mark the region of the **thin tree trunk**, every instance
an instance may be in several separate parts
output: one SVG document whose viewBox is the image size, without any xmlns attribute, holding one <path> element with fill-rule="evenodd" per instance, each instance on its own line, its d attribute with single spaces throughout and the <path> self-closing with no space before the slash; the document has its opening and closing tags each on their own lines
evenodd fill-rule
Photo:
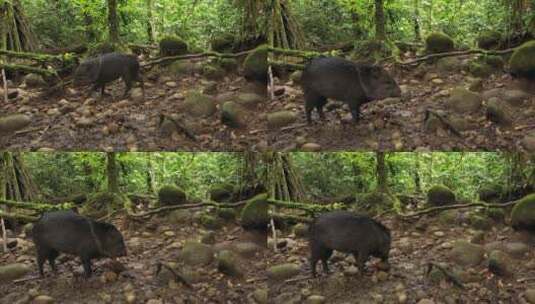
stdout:
<svg viewBox="0 0 535 304">
<path fill-rule="evenodd" d="M 152 160 L 152 156 L 151 152 L 146 154 L 147 162 L 147 184 L 148 192 L 152 194 L 156 194 L 155 176 L 153 164 Z"/>
<path fill-rule="evenodd" d="M 147 18 L 147 25 L 146 23 L 147 29 L 146 27 L 148 38 L 149 44 L 153 44 L 155 41 L 155 28 L 154 24 L 153 11 L 154 5 L 153 0 L 146 0 Z"/>
<path fill-rule="evenodd" d="M 384 193 L 389 193 L 388 184 L 388 173 L 386 169 L 385 162 L 385 152 L 376 152 L 376 161 L 377 159 L 376 166 L 377 188 L 378 191 Z"/>
<path fill-rule="evenodd" d="M 386 39 L 385 24 L 384 9 L 384 5 L 383 0 L 375 0 L 375 29 L 376 31 L 375 36 L 376 40 L 383 41 Z"/>
<path fill-rule="evenodd" d="M 421 166 L 420 163 L 420 158 L 419 153 L 415 153 L 414 155 L 415 159 L 415 165 L 413 169 L 414 182 L 415 184 L 416 193 L 422 193 L 422 189 L 420 173 Z"/>
<path fill-rule="evenodd" d="M 109 38 L 112 43 L 118 43 L 119 41 L 119 25 L 117 13 L 117 0 L 108 0 L 108 20 L 109 34 Z"/>
<path fill-rule="evenodd" d="M 0 155 L 0 199 L 5 200 L 6 198 L 5 168 L 5 162 L 4 162 L 7 152 L 2 152 Z M 0 218 L 0 223 L 2 232 L 3 246 L 3 251 L 7 253 L 7 235 L 6 231 L 4 218 Z M 4 211 L 4 207 L 1 207 L 0 209 Z"/>
<path fill-rule="evenodd" d="M 107 178 L 108 186 L 107 188 L 108 192 L 117 193 L 119 193 L 118 182 L 118 173 L 116 157 L 116 153 L 114 152 L 110 152 L 108 153 L 107 154 Z"/>
<path fill-rule="evenodd" d="M 422 40 L 421 34 L 420 17 L 420 0 L 414 0 L 413 4 L 414 8 L 414 27 L 415 41 L 419 42 L 420 41 Z"/>
</svg>

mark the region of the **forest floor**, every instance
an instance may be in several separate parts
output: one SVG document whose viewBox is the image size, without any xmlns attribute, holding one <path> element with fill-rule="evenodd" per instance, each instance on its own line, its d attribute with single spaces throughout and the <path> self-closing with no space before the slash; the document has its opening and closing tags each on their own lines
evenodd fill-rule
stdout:
<svg viewBox="0 0 535 304">
<path fill-rule="evenodd" d="M 483 231 L 474 229 L 465 223 L 461 225 L 452 215 L 452 223 L 445 223 L 436 218 L 423 218 L 412 224 L 389 218 L 382 220 L 392 231 L 392 248 L 390 254 L 390 269 L 387 273 L 376 268 L 378 259 L 372 258 L 366 266 L 371 273 L 363 274 L 354 266 L 354 260 L 352 255 L 335 252 L 329 261 L 330 272 L 327 276 L 318 262 L 318 278 L 311 278 L 308 243 L 304 237 L 296 237 L 294 233 L 282 232 L 278 240 L 280 250 L 275 254 L 271 254 L 268 261 L 268 276 L 271 271 L 269 267 L 289 263 L 296 265 L 299 270 L 293 277 L 275 282 L 270 282 L 270 296 L 275 304 L 305 303 L 311 297 L 316 300 L 321 299 L 326 303 L 448 303 L 528 303 L 525 298 L 525 291 L 531 288 L 535 293 L 535 254 L 533 238 L 517 232 L 502 224 L 496 224 Z M 501 250 L 507 254 L 509 259 L 505 260 L 509 274 L 505 276 L 497 276 L 488 270 L 488 256 L 492 250 Z M 429 276 L 426 275 L 428 263 L 438 263 L 460 280 L 465 289 L 457 287 L 440 271 L 434 266 Z M 477 265 L 462 265 L 457 262 L 459 258 L 475 258 Z M 454 254 L 455 248 L 460 247 L 456 242 L 461 240 L 473 243 L 473 248 L 463 245 L 463 249 Z M 274 242 L 270 237 L 268 244 Z"/>
<path fill-rule="evenodd" d="M 32 117 L 31 126 L 1 140 L 0 147 L 12 149 L 97 150 L 140 150 L 231 151 L 271 147 L 278 150 L 387 150 L 391 151 L 428 150 L 460 150 L 464 151 L 497 150 L 535 151 L 535 95 L 519 92 L 518 83 L 503 71 L 484 79 L 473 77 L 463 70 L 469 59 L 459 59 L 448 65 L 423 64 L 416 68 L 392 72 L 403 90 L 403 97 L 371 102 L 362 106 L 362 118 L 356 125 L 349 121 L 349 112 L 343 103 L 332 101 L 327 105 L 326 120 L 321 122 L 314 112 L 312 125 L 306 125 L 303 94 L 299 85 L 290 80 L 275 79 L 275 100 L 269 102 L 264 85 L 250 83 L 234 72 L 215 80 L 207 80 L 202 74 L 199 62 L 193 62 L 187 72 L 170 73 L 162 67 L 146 73 L 146 100 L 120 99 L 124 86 L 120 81 L 110 86 L 107 91 L 115 97 L 103 99 L 82 97 L 88 89 L 66 88 L 64 96 L 39 98 L 40 89 L 20 89 L 19 97 L 7 103 L 0 100 L 0 114 L 26 113 Z M 185 105 L 190 90 L 201 91 L 210 96 L 217 109 L 205 117 L 191 114 L 192 105 Z M 231 128 L 221 122 L 222 104 L 226 101 L 233 101 L 246 107 L 239 118 L 245 127 Z M 169 131 L 160 122 L 162 116 L 172 116 L 196 136 L 192 140 L 181 129 Z M 470 87 L 479 97 L 465 101 L 465 96 L 454 98 L 452 94 L 455 87 Z M 285 112 L 273 123 L 269 123 L 269 115 L 278 112 Z M 488 119 L 489 111 L 499 112 L 497 119 Z"/>
<path fill-rule="evenodd" d="M 203 229 L 191 219 L 193 215 L 181 210 L 177 215 L 170 214 L 166 217 L 153 217 L 149 222 L 126 225 L 124 220 L 120 219 L 113 221 L 123 233 L 129 254 L 114 261 L 107 259 L 93 260 L 94 274 L 88 281 L 82 277 L 82 268 L 78 258 L 62 254 L 58 259 L 59 274 L 54 275 L 46 262 L 44 279 L 39 279 L 32 241 L 19 238 L 17 247 L 9 253 L 0 255 L 0 265 L 18 262 L 31 265 L 32 272 L 25 277 L 25 281 L 0 286 L 0 303 L 29 303 L 34 296 L 41 295 L 51 296 L 58 303 L 239 303 L 255 303 L 253 297 L 257 297 L 264 292 L 267 296 L 267 284 L 265 280 L 266 236 L 253 232 L 248 232 L 233 223 L 228 223 L 219 229 L 211 231 Z M 242 271 L 242 276 L 228 276 L 218 271 L 218 263 L 212 254 L 227 250 L 237 253 L 236 266 Z M 173 274 L 166 267 L 156 276 L 157 263 L 166 263 L 190 283 L 191 288 L 175 280 Z M 186 241 L 202 239 L 206 245 L 193 250 L 187 258 L 182 258 Z"/>
</svg>

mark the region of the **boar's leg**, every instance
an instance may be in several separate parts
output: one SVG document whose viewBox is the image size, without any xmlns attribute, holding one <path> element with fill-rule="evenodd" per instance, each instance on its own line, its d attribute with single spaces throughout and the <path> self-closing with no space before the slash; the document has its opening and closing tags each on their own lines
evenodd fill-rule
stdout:
<svg viewBox="0 0 535 304">
<path fill-rule="evenodd" d="M 131 75 L 127 73 L 123 76 L 123 79 L 125 83 L 126 87 L 123 97 L 124 98 L 128 97 L 128 94 L 132 87 L 132 84 L 133 80 Z"/>
<path fill-rule="evenodd" d="M 354 105 L 350 106 L 350 108 L 353 120 L 357 124 L 360 118 L 360 105 L 356 104 L 358 105 Z"/>
<path fill-rule="evenodd" d="M 91 263 L 90 258 L 86 257 L 81 257 L 82 262 L 84 270 L 84 274 L 86 278 L 87 278 L 91 277 L 92 271 L 91 267 Z"/>
<path fill-rule="evenodd" d="M 44 263 L 48 255 L 48 250 L 42 249 L 44 248 L 39 248 L 37 251 L 37 261 L 39 272 L 41 277 L 44 277 L 44 271 L 43 269 Z"/>
<path fill-rule="evenodd" d="M 305 90 L 304 94 L 305 100 L 305 108 L 307 121 L 310 125 L 312 121 L 311 118 L 311 114 L 313 109 L 316 108 L 319 114 L 321 119 L 324 119 L 324 116 L 322 108 L 327 103 L 327 99 L 323 96 L 312 91 L 308 89 L 309 90 Z"/>
<path fill-rule="evenodd" d="M 59 256 L 59 252 L 53 249 L 51 249 L 48 254 L 48 260 L 51 267 L 54 273 L 57 273 L 57 268 L 55 264 L 55 259 Z"/>
<path fill-rule="evenodd" d="M 325 273 L 329 273 L 328 264 L 327 262 L 330 257 L 332 254 L 333 251 L 334 250 L 325 248 L 321 253 L 322 256 L 321 257 L 323 268 L 323 269 Z"/>
<path fill-rule="evenodd" d="M 368 253 L 363 251 L 359 251 L 357 254 L 357 252 L 353 253 L 354 256 L 358 267 L 360 272 L 363 273 L 365 272 L 365 264 L 367 260 L 369 255 Z"/>
</svg>

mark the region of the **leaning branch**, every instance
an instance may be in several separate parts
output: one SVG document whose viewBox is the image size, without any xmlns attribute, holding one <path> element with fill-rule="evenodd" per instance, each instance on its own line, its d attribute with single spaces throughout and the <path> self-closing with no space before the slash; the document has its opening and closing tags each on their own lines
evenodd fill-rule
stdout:
<svg viewBox="0 0 535 304">
<path fill-rule="evenodd" d="M 420 211 L 407 214 L 397 214 L 402 218 L 407 219 L 417 217 L 428 214 L 440 212 L 447 210 L 458 209 L 462 209 L 475 207 L 494 208 L 506 208 L 515 205 L 519 201 L 511 201 L 501 204 L 490 204 L 482 202 L 471 203 L 463 204 L 456 204 L 444 206 L 433 207 L 425 209 Z"/>
<path fill-rule="evenodd" d="M 5 205 L 14 208 L 44 212 L 42 211 L 59 210 L 69 209 L 75 206 L 71 203 L 66 203 L 54 205 L 41 203 L 29 202 L 20 202 L 9 200 L 0 200 L 0 205 Z"/>
<path fill-rule="evenodd" d="M 59 78 L 56 71 L 55 70 L 51 70 L 43 69 L 25 65 L 15 64 L 4 64 L 0 63 L 0 69 L 5 69 L 6 71 L 19 72 L 31 73 L 38 74 L 45 77 L 54 77 Z"/>
<path fill-rule="evenodd" d="M 153 65 L 171 62 L 181 60 L 195 59 L 207 57 L 230 58 L 235 58 L 243 56 L 249 54 L 255 50 L 250 50 L 237 53 L 222 53 L 211 51 L 201 53 L 197 54 L 191 54 L 175 56 L 164 57 L 156 58 L 145 63 L 141 65 L 144 69 L 146 67 L 151 68 Z"/>
<path fill-rule="evenodd" d="M 28 222 L 34 222 L 38 220 L 38 218 L 37 217 L 19 214 L 14 213 L 10 213 L 0 210 L 0 218 L 5 218 L 19 221 Z"/>
<path fill-rule="evenodd" d="M 457 51 L 440 53 L 427 55 L 422 57 L 417 58 L 413 60 L 398 63 L 401 65 L 411 65 L 430 60 L 432 59 L 448 57 L 460 56 L 476 54 L 493 55 L 505 55 L 511 53 L 515 51 L 515 49 L 510 49 L 495 51 L 489 51 L 478 49 L 475 50 Z"/>
<path fill-rule="evenodd" d="M 221 208 L 235 208 L 246 204 L 249 201 L 241 201 L 234 203 L 219 203 L 211 201 L 202 202 L 193 204 L 185 204 L 173 206 L 167 206 L 154 209 L 145 212 L 135 213 L 131 209 L 127 208 L 128 215 L 131 217 L 145 217 L 156 214 L 180 209 L 188 209 L 193 208 L 206 207 L 211 206 Z"/>
</svg>

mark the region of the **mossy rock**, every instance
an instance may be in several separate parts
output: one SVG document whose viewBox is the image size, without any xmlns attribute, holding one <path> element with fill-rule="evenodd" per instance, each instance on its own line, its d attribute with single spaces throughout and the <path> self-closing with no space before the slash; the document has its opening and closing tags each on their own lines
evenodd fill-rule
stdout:
<svg viewBox="0 0 535 304">
<path fill-rule="evenodd" d="M 487 78 L 497 71 L 493 68 L 493 67 L 486 63 L 484 63 L 477 61 L 473 61 L 468 65 L 468 70 L 473 76 L 481 78 Z"/>
<path fill-rule="evenodd" d="M 158 192 L 158 202 L 160 206 L 180 205 L 186 203 L 186 195 L 184 191 L 180 188 L 174 185 L 166 185 L 161 188 Z"/>
<path fill-rule="evenodd" d="M 479 48 L 486 50 L 494 50 L 499 48 L 501 41 L 502 37 L 500 33 L 495 31 L 486 31 L 481 34 L 477 39 L 477 44 Z"/>
<path fill-rule="evenodd" d="M 31 124 L 32 120 L 29 116 L 22 114 L 12 114 L 14 115 L 3 116 L 5 117 L 0 117 L 0 134 L 4 134 L 11 133 L 24 128 Z"/>
<path fill-rule="evenodd" d="M 183 105 L 184 108 L 187 113 L 195 117 L 208 117 L 214 114 L 217 110 L 216 103 L 214 99 L 209 96 L 196 91 L 189 91 L 186 95 Z"/>
<path fill-rule="evenodd" d="M 224 53 L 231 53 L 235 42 L 234 35 L 230 34 L 226 34 L 213 38 L 210 43 L 211 47 L 212 50 L 217 52 Z"/>
<path fill-rule="evenodd" d="M 369 210 L 376 211 L 384 210 L 392 208 L 395 204 L 395 199 L 387 194 L 379 191 L 375 191 L 373 192 L 367 193 L 361 196 L 359 199 L 358 205 L 362 205 L 365 208 Z"/>
<path fill-rule="evenodd" d="M 176 36 L 166 36 L 160 40 L 159 44 L 160 50 L 160 56 L 174 56 L 183 55 L 188 53 L 188 44 L 182 39 Z"/>
<path fill-rule="evenodd" d="M 511 216 L 511 221 L 512 227 L 516 230 L 526 230 L 535 231 L 535 192 L 521 199 L 515 206 L 512 211 Z"/>
<path fill-rule="evenodd" d="M 503 187 L 499 184 L 488 184 L 481 186 L 478 191 L 478 195 L 480 200 L 485 202 L 489 202 L 496 203 L 500 199 L 503 192 Z"/>
<path fill-rule="evenodd" d="M 218 209 L 217 210 L 217 216 L 226 221 L 231 221 L 235 219 L 237 214 L 235 209 L 231 208 L 220 208 Z"/>
<path fill-rule="evenodd" d="M 209 195 L 210 199 L 216 202 L 228 202 L 232 200 L 234 192 L 234 185 L 227 183 L 223 183 L 221 184 L 217 184 L 211 187 L 209 191 Z"/>
<path fill-rule="evenodd" d="M 530 79 L 535 79 L 535 40 L 525 43 L 516 49 L 511 58 L 509 63 L 510 67 L 511 74 L 515 76 Z"/>
<path fill-rule="evenodd" d="M 269 205 L 267 201 L 269 195 L 265 194 L 259 194 L 248 201 L 242 210 L 240 216 L 240 220 L 241 224 L 244 228 L 251 229 L 266 229 L 269 221 L 268 211 Z"/>
<path fill-rule="evenodd" d="M 465 114 L 468 112 L 472 112 L 476 111 L 480 109 L 482 105 L 482 98 L 480 94 L 473 92 L 468 90 L 463 87 L 457 87 L 452 90 L 449 99 L 447 103 L 449 107 L 450 107 L 456 112 L 460 114 Z"/>
<path fill-rule="evenodd" d="M 486 208 L 484 211 L 484 215 L 489 218 L 497 222 L 503 222 L 505 219 L 505 213 L 504 209 L 498 208 Z"/>
<path fill-rule="evenodd" d="M 228 72 L 233 72 L 237 70 L 239 65 L 237 60 L 232 58 L 219 58 L 216 62 L 221 68 Z"/>
<path fill-rule="evenodd" d="M 115 52 L 120 50 L 120 48 L 118 45 L 110 43 L 111 42 L 102 42 L 94 45 L 89 48 L 88 55 L 91 57 Z"/>
<path fill-rule="evenodd" d="M 221 110 L 221 122 L 226 125 L 232 128 L 241 128 L 247 126 L 247 118 L 246 118 L 248 114 L 246 109 L 238 103 L 231 101 L 227 101 L 222 105 Z"/>
<path fill-rule="evenodd" d="M 432 206 L 436 206 L 449 205 L 455 203 L 456 199 L 454 192 L 447 187 L 443 185 L 435 185 L 428 190 L 427 197 L 427 203 Z"/>
<path fill-rule="evenodd" d="M 225 70 L 221 67 L 217 65 L 211 64 L 204 64 L 202 68 L 202 73 L 204 77 L 210 80 L 219 80 L 223 79 L 226 75 L 226 74 Z"/>
<path fill-rule="evenodd" d="M 166 67 L 166 68 L 168 72 L 171 76 L 178 77 L 192 75 L 196 73 L 200 73 L 202 72 L 202 68 L 198 63 L 187 61 L 175 61 Z"/>
<path fill-rule="evenodd" d="M 486 231 L 490 229 L 491 229 L 494 224 L 494 222 L 489 218 L 488 217 L 475 214 L 474 214 L 472 215 L 471 215 L 469 220 L 470 224 L 474 229 Z"/>
<path fill-rule="evenodd" d="M 211 230 L 215 230 L 220 229 L 223 225 L 222 221 L 219 218 L 209 214 L 202 214 L 200 217 L 199 221 L 202 226 L 206 228 Z"/>
<path fill-rule="evenodd" d="M 254 81 L 263 82 L 267 82 L 268 66 L 267 58 L 268 58 L 268 45 L 262 45 L 257 48 L 247 56 L 243 63 L 244 76 L 247 80 Z"/>
<path fill-rule="evenodd" d="M 504 59 L 500 56 L 494 55 L 486 55 L 488 56 L 484 56 L 480 57 L 480 60 L 490 66 L 497 70 L 503 70 L 505 63 Z"/>
<path fill-rule="evenodd" d="M 438 53 L 442 53 L 452 51 L 454 50 L 454 42 L 452 38 L 444 33 L 437 32 L 429 35 L 426 39 L 426 51 L 431 54 Z"/>
</svg>

